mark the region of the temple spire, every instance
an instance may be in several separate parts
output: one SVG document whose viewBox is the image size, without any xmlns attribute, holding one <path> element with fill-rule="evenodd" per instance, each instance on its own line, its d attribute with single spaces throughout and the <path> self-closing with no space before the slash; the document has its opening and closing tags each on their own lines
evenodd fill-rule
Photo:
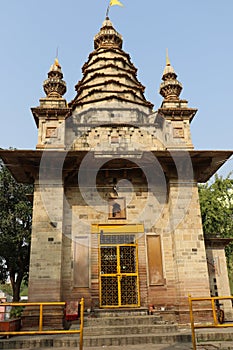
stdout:
<svg viewBox="0 0 233 350">
<path fill-rule="evenodd" d="M 62 70 L 57 57 L 56 57 L 53 64 L 51 65 L 50 70 L 48 74 L 48 79 L 45 80 L 43 84 L 44 90 L 47 96 L 47 97 L 51 97 L 60 98 L 65 94 L 66 90 L 66 84 L 64 80 L 62 80 L 63 76 Z"/>
<path fill-rule="evenodd" d="M 107 17 L 104 21 L 100 30 L 98 34 L 95 36 L 94 41 L 94 47 L 95 49 L 104 48 L 109 48 L 111 47 L 120 48 L 121 50 L 122 46 L 123 40 L 121 35 L 115 30 L 109 18 Z"/>
<path fill-rule="evenodd" d="M 166 100 L 179 100 L 179 97 L 182 90 L 182 85 L 177 79 L 177 74 L 176 74 L 174 69 L 171 65 L 168 54 L 168 48 L 166 51 L 166 65 L 163 74 L 162 79 L 163 81 L 160 86 L 160 93 L 164 98 Z"/>
<path fill-rule="evenodd" d="M 150 109 L 154 106 L 150 102 L 146 100 L 144 93 L 145 87 L 137 80 L 137 70 L 133 64 L 129 55 L 122 49 L 123 43 L 122 35 L 117 32 L 109 18 L 106 18 L 103 23 L 99 31 L 94 38 L 94 50 L 89 56 L 88 60 L 83 67 L 83 77 L 76 86 L 77 95 L 73 101 L 69 104 L 73 109 L 85 105 L 89 105 L 95 103 L 102 104 L 103 102 L 108 104 L 116 101 L 124 107 L 124 103 L 128 103 L 136 105 L 141 105 Z"/>
<path fill-rule="evenodd" d="M 187 120 L 189 124 L 195 115 L 198 109 L 188 107 L 188 100 L 180 99 L 180 95 L 182 90 L 182 85 L 177 79 L 177 75 L 173 67 L 170 62 L 168 54 L 168 50 L 166 50 L 166 65 L 163 72 L 162 80 L 163 80 L 160 86 L 160 93 L 164 98 L 162 102 L 161 106 L 158 110 L 158 113 L 171 123 L 172 131 L 174 139 L 183 139 L 184 143 L 179 145 L 179 148 L 187 147 L 191 149 L 193 148 L 189 125 L 187 128 Z M 172 144 L 168 147 L 175 147 Z"/>
</svg>

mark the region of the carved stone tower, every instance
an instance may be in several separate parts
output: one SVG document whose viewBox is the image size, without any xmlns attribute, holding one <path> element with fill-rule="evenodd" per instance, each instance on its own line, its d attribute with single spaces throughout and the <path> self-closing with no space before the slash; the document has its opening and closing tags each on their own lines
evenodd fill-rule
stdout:
<svg viewBox="0 0 233 350">
<path fill-rule="evenodd" d="M 167 123 L 168 130 L 167 137 L 167 149 L 194 149 L 191 139 L 190 124 L 198 109 L 189 108 L 186 100 L 181 100 L 179 96 L 182 90 L 182 84 L 176 79 L 177 77 L 173 67 L 171 66 L 170 61 L 167 54 L 166 65 L 164 70 L 162 79 L 163 81 L 160 86 L 160 93 L 164 99 L 161 106 L 158 111 L 165 119 Z"/>
<path fill-rule="evenodd" d="M 62 97 L 66 92 L 66 83 L 62 80 L 63 76 L 60 64 L 56 58 L 54 64 L 52 65 L 48 74 L 48 79 L 44 81 L 43 87 L 47 97 L 40 99 L 40 107 L 32 108 L 32 112 L 38 129 L 38 143 L 36 147 L 38 149 L 65 149 L 65 120 L 70 116 L 70 110 L 65 99 Z"/>
</svg>

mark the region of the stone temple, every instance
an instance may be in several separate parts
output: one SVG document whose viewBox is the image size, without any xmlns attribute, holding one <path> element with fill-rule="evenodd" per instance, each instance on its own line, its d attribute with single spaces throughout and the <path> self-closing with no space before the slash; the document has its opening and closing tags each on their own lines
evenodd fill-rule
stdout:
<svg viewBox="0 0 233 350">
<path fill-rule="evenodd" d="M 227 240 L 204 239 L 199 204 L 197 183 L 206 182 L 231 155 L 231 151 L 194 150 L 189 127 L 198 109 L 189 107 L 187 101 L 180 98 L 182 85 L 177 79 L 177 75 L 167 56 L 160 89 L 163 100 L 161 105 L 156 111 L 144 95 L 144 86 L 137 80 L 137 71 L 129 55 L 122 48 L 123 40 L 107 16 L 94 40 L 94 47 L 82 69 L 83 77 L 75 86 L 76 95 L 70 103 L 63 96 L 67 90 L 60 64 L 56 58 L 43 85 L 46 96 L 40 99 L 39 106 L 31 109 L 38 131 L 36 150 L 1 150 L 0 155 L 16 179 L 21 182 L 34 184 L 33 217 L 29 286 L 29 301 L 73 301 L 84 297 L 86 308 L 93 310 L 145 309 L 152 305 L 169 313 L 170 317 L 182 322 L 188 319 L 188 296 L 230 295 L 224 250 Z"/>
</svg>

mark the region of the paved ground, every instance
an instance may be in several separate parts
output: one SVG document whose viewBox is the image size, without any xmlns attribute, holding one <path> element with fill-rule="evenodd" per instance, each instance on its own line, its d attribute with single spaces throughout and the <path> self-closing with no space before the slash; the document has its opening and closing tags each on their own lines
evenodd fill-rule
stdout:
<svg viewBox="0 0 233 350">
<path fill-rule="evenodd" d="M 83 350 L 146 350 L 193 350 L 193 348 L 192 343 L 175 343 L 173 344 L 151 344 L 135 345 L 119 346 L 115 346 L 107 347 L 109 346 L 95 347 L 86 347 L 84 346 Z M 227 342 L 212 342 L 197 344 L 197 350 L 233 350 L 233 343 L 229 341 Z M 60 348 L 48 347 L 44 348 L 38 347 L 37 348 L 33 347 L 34 348 L 23 348 L 20 350 L 53 350 L 55 349 L 60 350 L 64 350 L 64 348 Z M 79 347 L 68 347 L 70 348 L 65 348 L 68 350 L 79 350 Z M 7 350 L 15 350 L 10 348 Z"/>
<path fill-rule="evenodd" d="M 175 343 L 173 344 L 150 344 L 136 345 L 118 346 L 114 346 L 108 347 L 110 346 L 94 347 L 86 347 L 84 346 L 83 350 L 146 350 L 193 350 L 193 348 L 192 343 Z M 212 342 L 197 344 L 197 350 L 233 350 L 233 342 L 227 341 L 229 342 Z M 50 347 L 42 348 L 36 347 L 38 348 L 30 348 L 20 349 L 23 350 L 56 350 L 54 349 L 60 350 L 64 350 L 64 348 L 58 348 Z M 79 347 L 68 347 L 70 348 L 65 348 L 68 350 L 79 350 Z M 15 350 L 13 349 L 7 349 L 10 350 Z"/>
<path fill-rule="evenodd" d="M 194 349 L 188 345 L 187 346 L 179 344 L 177 345 L 169 345 L 171 346 L 166 345 L 165 347 L 161 345 L 152 345 L 149 344 L 145 345 L 129 345 L 126 347 L 108 347 L 106 346 L 94 348 L 92 347 L 90 348 L 85 346 L 83 350 L 108 350 L 106 349 L 113 350 L 138 350 L 163 350 L 171 350 L 175 349 L 180 350 L 187 350 Z M 34 348 L 32 349 L 26 349 L 29 350 L 54 350 L 54 348 Z M 74 348 L 67 348 L 67 350 L 78 350 L 80 349 L 76 347 Z"/>
<path fill-rule="evenodd" d="M 146 350 L 193 350 L 192 344 L 190 343 L 178 343 L 174 344 L 170 344 L 172 345 L 164 344 L 159 344 L 161 345 L 155 344 L 136 345 L 120 346 L 116 346 L 107 347 L 109 346 L 98 347 L 92 348 L 94 347 L 84 347 L 84 349 L 82 350 Z M 208 344 L 200 344 L 197 346 L 197 350 L 232 350 L 233 348 L 233 344 L 230 344 L 230 342 L 222 342 L 224 343 Z M 56 348 L 28 348 L 24 350 L 53 350 Z M 69 350 L 79 350 L 79 348 L 78 347 L 74 347 L 70 348 L 70 347 L 66 349 Z M 60 348 L 57 348 L 57 350 L 63 350 L 65 349 Z"/>
</svg>

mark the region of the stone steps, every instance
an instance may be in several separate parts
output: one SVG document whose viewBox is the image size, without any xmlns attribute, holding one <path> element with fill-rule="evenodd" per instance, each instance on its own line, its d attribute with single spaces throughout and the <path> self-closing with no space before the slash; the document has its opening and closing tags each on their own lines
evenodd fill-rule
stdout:
<svg viewBox="0 0 233 350">
<path fill-rule="evenodd" d="M 91 314 L 85 315 L 84 324 L 84 348 L 96 348 L 118 346 L 122 347 L 132 345 L 142 345 L 142 348 L 145 348 L 147 344 L 180 344 L 187 343 L 191 344 L 191 331 L 189 327 L 180 329 L 176 323 L 170 323 L 163 321 L 161 316 L 157 315 L 146 315 L 142 316 L 138 315 L 133 316 L 129 314 L 128 316 L 120 314 L 113 316 L 110 312 L 110 317 L 106 314 L 102 317 L 97 317 Z M 0 349 L 14 349 L 55 348 L 61 349 L 75 347 L 79 347 L 79 335 L 70 335 L 65 334 L 61 335 L 20 336 L 5 339 L 0 339 Z M 230 330 L 211 330 L 205 331 L 198 330 L 197 335 L 198 341 L 233 340 L 233 335 Z M 71 329 L 78 329 L 80 324 L 72 322 Z"/>
<path fill-rule="evenodd" d="M 95 317 L 103 319 L 103 318 L 108 317 L 106 318 L 117 317 L 128 317 L 143 316 L 147 316 L 148 314 L 148 308 L 141 307 L 139 308 L 130 308 L 116 309 L 94 309 L 92 313 L 93 315 L 94 313 Z"/>
<path fill-rule="evenodd" d="M 115 335 L 122 336 L 127 336 L 130 334 L 134 335 L 135 334 L 139 335 L 140 334 L 164 334 L 168 334 L 172 333 L 177 332 L 177 328 L 174 324 L 174 326 L 162 325 L 140 325 L 140 327 L 132 326 L 120 326 L 114 327 L 116 326 L 107 327 L 101 328 L 103 327 L 85 327 L 84 330 L 85 337 L 108 335 L 117 336 Z"/>
<path fill-rule="evenodd" d="M 142 316 L 129 316 L 123 317 L 122 314 L 118 314 L 118 316 L 114 317 L 86 317 L 84 324 L 84 336 L 86 339 L 96 337 L 101 337 L 112 336 L 113 338 L 117 337 L 121 337 L 122 345 L 128 341 L 122 338 L 126 338 L 130 335 L 137 335 L 137 339 L 141 334 L 145 342 L 145 335 L 171 334 L 175 334 L 179 330 L 177 324 L 167 323 L 162 320 L 161 316 L 157 316 L 153 315 L 149 316 L 148 315 Z M 72 324 L 71 329 L 77 329 L 78 324 Z M 113 343 L 117 342 L 116 338 Z M 101 345 L 106 345 L 101 343 Z"/>
<path fill-rule="evenodd" d="M 171 334 L 160 334 L 152 335 L 147 333 L 145 334 L 130 334 L 122 336 L 117 335 L 113 336 L 112 335 L 92 336 L 84 336 L 84 350 L 86 346 L 92 348 L 100 347 L 123 346 L 141 344 L 141 345 L 150 344 L 169 344 L 176 343 L 191 342 L 191 335 L 189 334 L 169 333 Z M 65 349 L 63 348 L 77 347 L 78 349 L 79 343 L 79 335 L 54 335 L 52 336 L 23 336 L 13 337 L 9 339 L 0 340 L 0 349 L 19 349 L 48 348 L 46 347 L 60 348 Z"/>
<path fill-rule="evenodd" d="M 101 318 L 87 317 L 84 318 L 84 326 L 87 327 L 96 327 L 100 326 L 104 327 L 109 326 L 127 326 L 134 325 L 132 326 L 139 325 L 152 325 L 165 324 L 165 322 L 163 321 L 161 316 L 156 316 L 152 315 L 154 316 L 134 316 L 120 317 L 122 316 L 116 317 L 105 317 Z"/>
<path fill-rule="evenodd" d="M 109 346 L 123 346 L 127 345 L 146 344 L 171 344 L 177 342 L 191 342 L 191 335 L 189 334 L 172 333 L 166 334 L 167 333 L 159 334 L 155 334 L 143 333 L 141 334 L 131 334 L 123 335 L 119 336 L 119 335 L 115 336 L 111 335 L 99 336 L 87 336 L 89 337 L 84 336 L 84 345 L 88 347 Z"/>
<path fill-rule="evenodd" d="M 84 325 L 84 345 L 88 347 L 118 346 L 142 344 L 147 344 L 152 343 L 156 344 L 165 343 L 184 342 L 191 341 L 190 331 L 188 334 L 182 334 L 179 332 L 177 324 L 167 323 L 163 321 L 161 316 L 157 315 L 140 315 L 140 313 L 126 314 L 127 311 L 115 314 L 115 311 L 103 313 L 98 317 L 86 317 Z M 78 325 L 73 324 L 70 329 L 75 329 Z"/>
<path fill-rule="evenodd" d="M 178 343 L 183 350 L 183 344 L 191 344 L 191 335 L 189 330 L 183 330 L 179 332 L 172 333 L 152 334 L 147 333 L 145 334 L 130 334 L 122 336 L 116 335 L 114 336 L 110 335 L 92 336 L 86 335 L 84 329 L 84 348 L 98 348 L 116 346 L 126 347 L 132 345 L 142 345 L 142 349 L 147 347 L 144 345 L 155 344 L 176 344 L 176 348 L 178 349 Z M 44 335 L 42 336 L 22 336 L 12 337 L 9 339 L 0 339 L 0 349 L 25 349 L 56 348 L 60 349 L 69 348 L 78 348 L 79 344 L 79 335 Z M 222 331 L 216 330 L 198 330 L 197 334 L 198 344 L 198 349 L 202 350 L 203 349 L 207 350 L 214 349 L 222 349 L 226 350 L 233 349 L 232 344 L 232 329 Z M 220 340 L 224 347 L 220 346 Z M 206 341 L 203 346 L 202 341 Z"/>
<path fill-rule="evenodd" d="M 223 329 L 218 329 L 212 330 L 214 329 L 209 329 L 208 331 L 204 330 L 197 330 L 196 333 L 196 337 L 199 343 L 200 342 L 219 341 L 227 341 L 231 342 L 232 345 L 233 343 L 233 333 L 232 328 L 225 328 Z"/>
<path fill-rule="evenodd" d="M 177 324 L 168 323 L 163 321 L 161 317 L 152 315 L 150 316 L 146 315 L 142 316 L 138 315 L 133 315 L 123 316 L 122 312 L 113 318 L 110 312 L 111 317 L 104 316 L 102 317 L 93 317 L 89 316 L 84 318 L 84 347 L 91 347 L 89 348 L 101 347 L 120 346 L 142 344 L 171 344 L 177 342 L 191 342 L 191 336 L 190 332 L 179 332 Z M 33 337 L 29 337 L 22 342 L 23 336 L 11 338 L 5 342 L 0 342 L 0 349 L 19 349 L 24 347 L 32 349 L 36 347 L 49 347 L 66 348 L 78 346 L 79 342 L 79 335 L 56 335 L 51 336 L 37 336 L 33 341 Z M 79 325 L 80 324 L 73 322 L 70 329 L 79 329 Z"/>
</svg>

